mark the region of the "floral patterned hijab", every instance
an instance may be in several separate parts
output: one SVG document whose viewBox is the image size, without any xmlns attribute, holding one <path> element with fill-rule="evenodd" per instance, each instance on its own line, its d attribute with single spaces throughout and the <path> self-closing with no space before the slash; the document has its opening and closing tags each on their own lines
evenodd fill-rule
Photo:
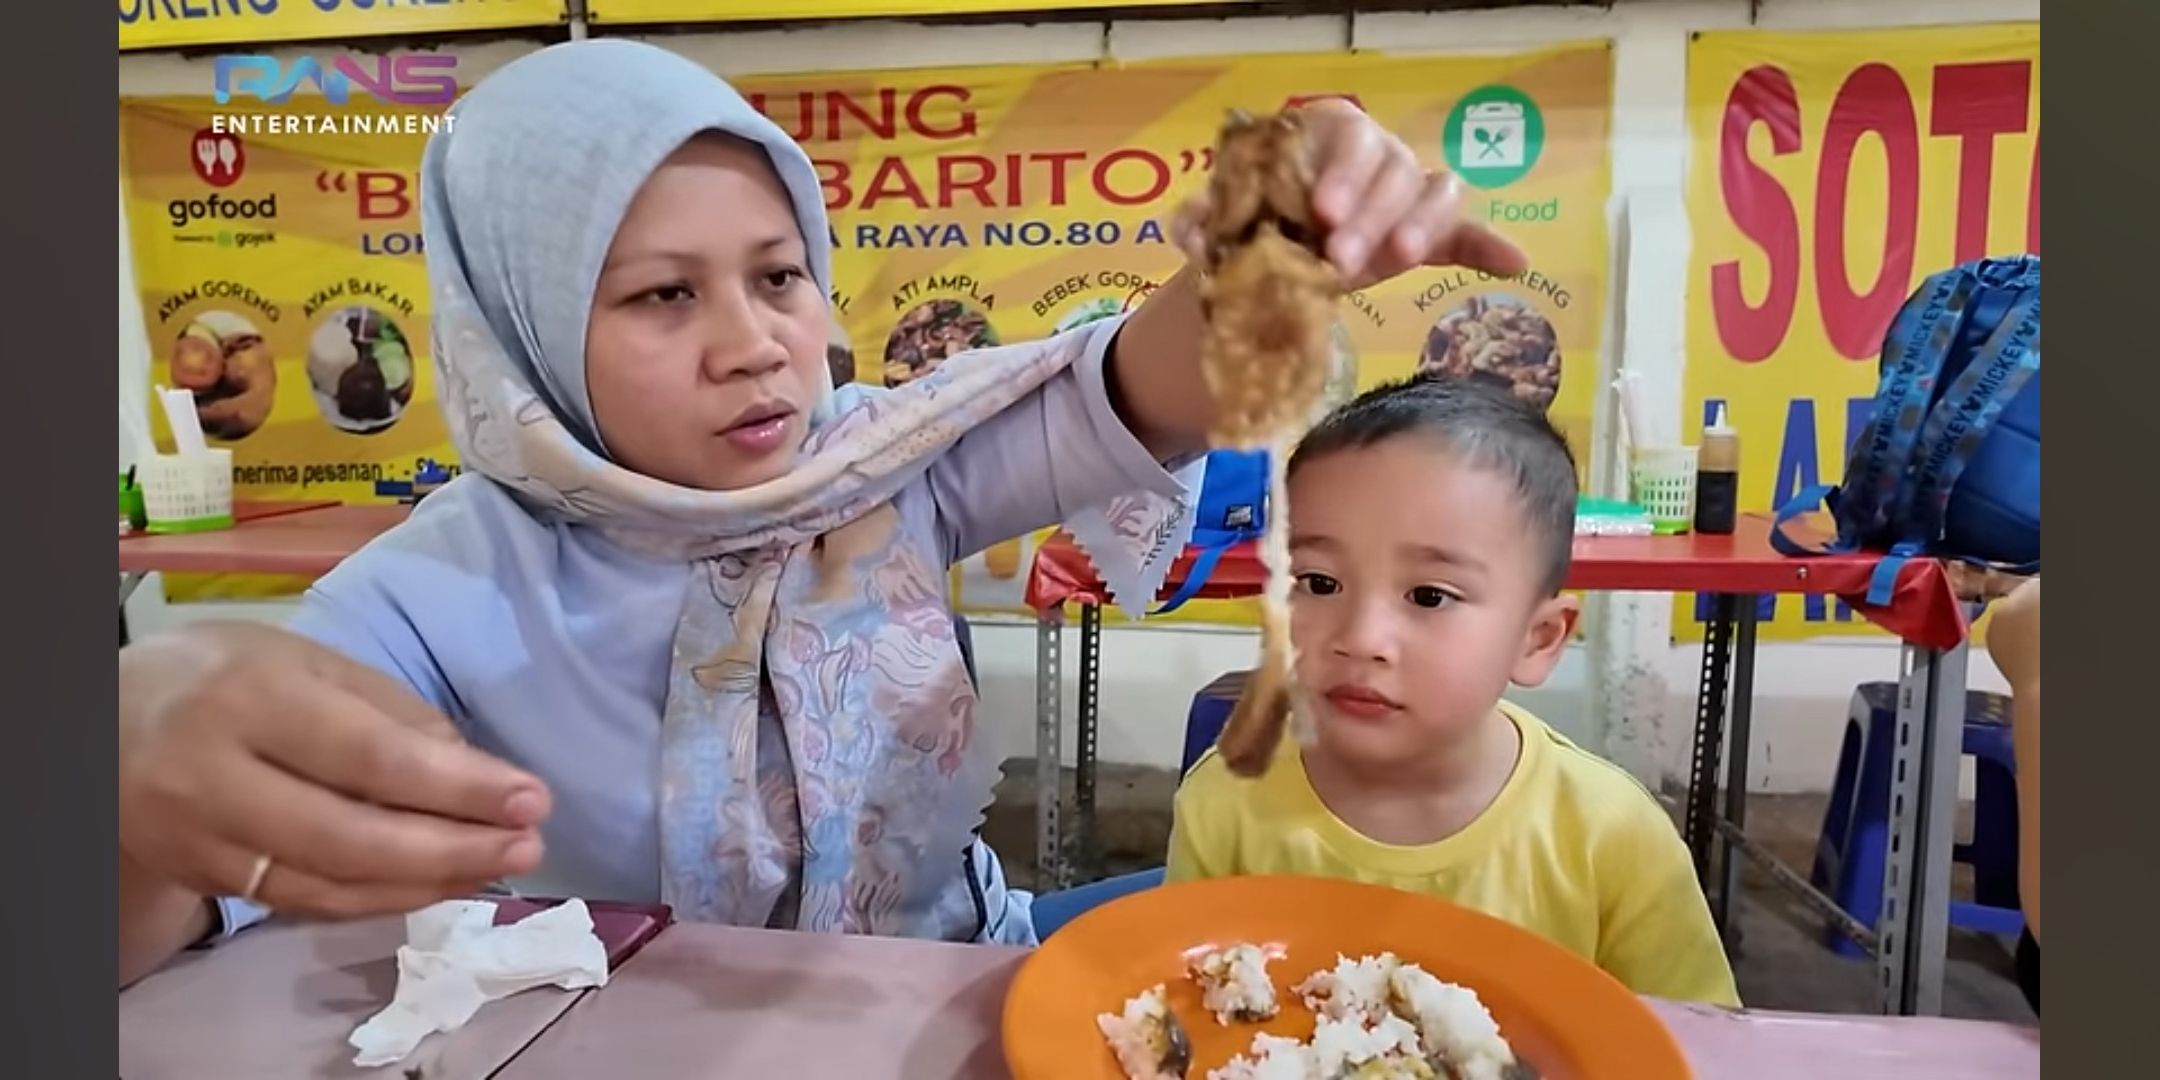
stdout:
<svg viewBox="0 0 2160 1080">
<path fill-rule="evenodd" d="M 663 49 L 619 39 L 554 45 L 509 64 L 471 89 L 427 147 L 422 168 L 422 203 L 441 389 L 462 464 L 513 491 L 535 530 L 565 521 L 602 530 L 627 557 L 676 557 L 694 564 L 675 634 L 663 723 L 660 799 L 662 897 L 684 918 L 823 931 L 941 937 L 939 895 L 984 817 L 999 760 L 974 723 L 973 700 L 947 606 L 948 570 L 868 521 L 969 429 L 1030 394 L 1080 355 L 1085 334 L 976 353 L 898 391 L 827 393 L 793 471 L 757 487 L 723 492 L 680 488 L 611 462 L 585 395 L 584 335 L 600 266 L 629 202 L 663 160 L 694 135 L 719 130 L 762 146 L 790 195 L 819 288 L 831 291 L 829 234 L 816 174 L 806 154 L 716 75 Z M 1185 507 L 1142 493 L 1077 515 L 1068 523 L 1121 596 L 1152 597 L 1190 526 Z M 778 811 L 759 769 L 760 710 L 779 715 L 798 819 Z M 541 589 L 552 564 L 522 556 L 497 578 L 503 590 Z M 793 844 L 800 854 L 800 905 L 787 904 L 774 850 Z M 847 544 L 817 544 L 846 532 Z"/>
</svg>

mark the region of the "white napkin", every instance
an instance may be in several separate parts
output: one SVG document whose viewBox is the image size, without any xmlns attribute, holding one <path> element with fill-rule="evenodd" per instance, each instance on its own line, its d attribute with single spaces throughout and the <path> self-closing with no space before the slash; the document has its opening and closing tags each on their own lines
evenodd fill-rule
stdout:
<svg viewBox="0 0 2160 1080">
<path fill-rule="evenodd" d="M 354 1063 L 362 1068 L 386 1065 L 405 1059 L 429 1033 L 453 1031 L 469 1021 L 484 1003 L 548 984 L 569 990 L 606 985 L 609 959 L 584 902 L 574 898 L 505 926 L 494 926 L 495 904 L 484 901 L 447 901 L 407 915 L 408 942 L 398 950 L 399 981 L 391 1004 L 354 1030 L 348 1041 L 358 1050 Z"/>
</svg>

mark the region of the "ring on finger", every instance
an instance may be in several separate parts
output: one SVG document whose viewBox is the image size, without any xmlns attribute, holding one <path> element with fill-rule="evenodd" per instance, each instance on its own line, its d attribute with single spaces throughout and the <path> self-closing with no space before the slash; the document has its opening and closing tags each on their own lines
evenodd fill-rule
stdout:
<svg viewBox="0 0 2160 1080">
<path fill-rule="evenodd" d="M 257 856 L 241 898 L 250 903 L 257 903 L 257 896 L 273 864 L 273 857 L 266 853 Z"/>
</svg>

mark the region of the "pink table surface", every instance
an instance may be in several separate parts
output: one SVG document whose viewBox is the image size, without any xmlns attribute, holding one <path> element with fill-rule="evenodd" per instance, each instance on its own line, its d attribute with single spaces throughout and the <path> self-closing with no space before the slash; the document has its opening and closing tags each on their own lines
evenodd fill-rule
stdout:
<svg viewBox="0 0 2160 1080">
<path fill-rule="evenodd" d="M 405 1065 L 424 1065 L 426 1080 L 590 1080 L 595 1077 L 838 1077 L 907 1080 L 1006 1080 L 999 1023 L 1008 985 L 1028 953 L 1021 949 L 783 933 L 677 923 L 617 968 L 606 988 L 573 994 L 543 988 L 489 1004 L 464 1029 L 428 1040 Z M 350 1029 L 391 1000 L 400 919 L 341 926 L 262 926 L 213 951 L 192 954 L 119 995 L 120 1074 L 127 1078 L 400 1076 L 399 1066 L 369 1072 L 351 1067 Z M 2040 1076 L 2040 1033 L 2032 1027 L 1971 1021 L 1726 1011 L 1651 1001 L 1690 1059 L 1697 1080 L 1819 1080 L 1824 1077 L 1894 1077 L 1898 1080 L 2026 1080 Z"/>
<path fill-rule="evenodd" d="M 426 1080 L 486 1080 L 584 993 L 544 988 L 491 1003 L 456 1033 L 429 1038 L 402 1067 L 357 1068 L 347 1039 L 352 1030 L 390 1002 L 397 980 L 395 953 L 404 940 L 403 919 L 388 919 L 332 926 L 263 924 L 211 950 L 192 952 L 118 994 L 119 1075 L 127 1080 L 206 1080 L 210 1078 L 374 1078 L 401 1080 L 406 1066 L 423 1065 Z"/>
<path fill-rule="evenodd" d="M 706 1078 L 753 1076 L 1004 1079 L 999 1020 L 1008 983 L 1028 954 L 1019 949 L 856 938 L 835 938 L 677 923 L 619 969 L 608 987 L 583 998 L 498 1074 L 504 1080 L 577 1080 L 606 1075 Z M 1675 1033 L 1700 1080 L 1818 1080 L 1823 1077 L 1895 1077 L 1899 1080 L 2023 1080 L 2039 1076 L 2039 1032 L 2028 1027 L 1966 1021 L 1725 1011 L 1652 1001 L 1651 1006 Z"/>
</svg>

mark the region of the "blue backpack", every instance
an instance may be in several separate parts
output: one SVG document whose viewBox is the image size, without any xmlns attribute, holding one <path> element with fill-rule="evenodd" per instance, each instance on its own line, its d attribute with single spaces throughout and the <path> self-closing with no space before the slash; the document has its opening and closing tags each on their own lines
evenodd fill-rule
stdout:
<svg viewBox="0 0 2160 1080">
<path fill-rule="evenodd" d="M 1240 543 L 1259 539 L 1266 527 L 1269 462 L 1267 451 L 1214 450 L 1207 455 L 1190 546 L 1198 550 L 1190 572 L 1178 589 L 1154 614 L 1167 614 L 1181 607 L 1205 585 L 1223 554 Z"/>
<path fill-rule="evenodd" d="M 1886 334 L 1873 413 L 1852 443 L 1842 485 L 1804 489 L 1778 511 L 1771 539 L 1778 551 L 1793 556 L 1871 550 L 1889 552 L 1872 574 L 1866 602 L 1881 606 L 1891 599 L 1900 566 L 1913 557 L 1936 557 L 2001 566 L 2019 574 L 2037 572 L 2040 558 L 2040 259 L 2028 255 L 1976 260 L 1927 278 L 1900 310 Z M 1837 539 L 1823 547 L 1807 547 L 1785 534 L 1787 523 L 1824 505 L 1836 521 Z"/>
</svg>

